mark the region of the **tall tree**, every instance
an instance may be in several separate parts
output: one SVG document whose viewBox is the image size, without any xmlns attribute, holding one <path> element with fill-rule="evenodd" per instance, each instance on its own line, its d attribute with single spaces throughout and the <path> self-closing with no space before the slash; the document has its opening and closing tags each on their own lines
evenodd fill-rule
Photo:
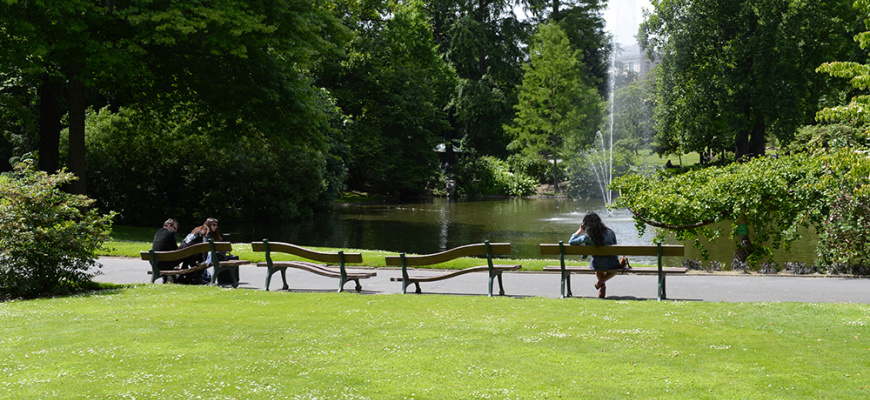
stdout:
<svg viewBox="0 0 870 400">
<path fill-rule="evenodd" d="M 826 108 L 817 113 L 817 118 L 821 120 L 838 120 L 852 123 L 858 126 L 870 127 L 870 94 L 866 93 L 870 90 L 870 63 L 864 63 L 845 61 L 835 61 L 822 64 L 817 71 L 841 78 L 847 78 L 852 88 L 861 92 L 850 99 L 849 103 L 845 105 Z M 863 12 L 865 27 L 870 30 L 870 0 L 857 0 L 854 4 L 855 8 Z M 870 31 L 864 31 L 857 34 L 854 39 L 864 51 L 870 49 Z"/>
<path fill-rule="evenodd" d="M 447 108 L 449 118 L 453 129 L 445 132 L 445 142 L 460 141 L 482 154 L 501 156 L 507 155 L 505 148 L 511 138 L 502 130 L 502 125 L 510 122 L 516 100 L 515 86 L 520 83 L 522 75 L 521 65 L 524 56 L 523 45 L 527 41 L 531 23 L 519 20 L 513 13 L 514 0 L 431 0 L 425 4 L 438 48 L 444 58 L 456 73 L 459 78 Z"/>
<path fill-rule="evenodd" d="M 87 105 L 157 103 L 167 104 L 180 100 L 196 101 L 225 123 L 255 124 L 264 131 L 288 138 L 294 137 L 324 148 L 324 135 L 318 131 L 326 119 L 323 110 L 316 106 L 318 96 L 305 72 L 317 55 L 329 49 L 332 41 L 340 40 L 342 32 L 325 4 L 316 5 L 296 0 L 231 1 L 212 3 L 137 0 L 121 3 L 90 0 L 7 1 L 0 3 L 0 40 L 5 50 L 0 59 L 0 74 L 17 76 L 21 85 L 33 85 L 39 88 L 40 165 L 47 170 L 59 167 L 56 149 L 63 115 L 68 114 L 70 169 L 78 176 L 76 192 L 85 192 L 84 117 Z"/>
<path fill-rule="evenodd" d="M 391 1 L 367 0 L 341 10 L 345 24 L 355 31 L 355 37 L 347 46 L 346 56 L 331 58 L 321 66 L 319 83 L 331 91 L 337 99 L 337 104 L 347 116 L 346 132 L 350 148 L 349 171 L 349 186 L 354 189 L 412 195 L 421 193 L 436 174 L 439 165 L 434 148 L 448 128 L 447 118 L 444 111 L 450 94 L 455 86 L 455 76 L 438 53 L 433 43 L 433 32 L 418 3 L 410 2 L 399 4 Z"/>
<path fill-rule="evenodd" d="M 539 23 L 544 23 L 551 21 L 556 21 L 566 33 L 573 48 L 579 50 L 578 54 L 584 70 L 584 78 L 589 83 L 595 85 L 602 97 L 607 97 L 610 56 L 613 50 L 612 37 L 605 29 L 606 22 L 603 17 L 602 12 L 607 8 L 608 0 L 523 0 L 527 8 L 532 12 L 533 20 Z"/>
<path fill-rule="evenodd" d="M 797 126 L 812 122 L 818 100 L 827 90 L 825 81 L 813 71 L 822 61 L 844 56 L 850 47 L 849 40 L 855 28 L 856 14 L 844 0 L 814 1 L 784 0 L 654 0 L 654 9 L 642 26 L 642 44 L 663 57 L 658 85 L 658 102 L 656 114 L 659 148 L 666 153 L 733 151 L 738 157 L 764 154 L 767 138 L 776 138 L 788 143 Z"/>
<path fill-rule="evenodd" d="M 613 121 L 614 134 L 618 139 L 617 145 L 632 151 L 637 155 L 640 148 L 646 148 L 652 141 L 654 137 L 653 120 L 655 95 L 654 78 L 654 72 L 638 78 L 615 91 L 613 108 L 614 116 Z"/>
<path fill-rule="evenodd" d="M 534 36 L 529 48 L 529 62 L 523 65 L 524 74 L 518 97 L 519 101 L 515 107 L 517 112 L 512 125 L 504 127 L 515 139 L 510 146 L 532 157 L 552 158 L 555 190 L 559 191 L 557 161 L 561 152 L 564 138 L 579 134 L 590 115 L 597 107 L 599 100 L 595 89 L 583 83 L 576 49 L 573 50 L 564 31 L 557 24 L 544 24 L 539 26 L 539 32 Z"/>
</svg>

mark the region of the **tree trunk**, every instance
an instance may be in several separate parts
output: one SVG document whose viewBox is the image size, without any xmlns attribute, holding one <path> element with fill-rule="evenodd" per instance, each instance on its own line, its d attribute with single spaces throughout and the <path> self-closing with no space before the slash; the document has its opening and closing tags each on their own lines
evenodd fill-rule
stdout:
<svg viewBox="0 0 870 400">
<path fill-rule="evenodd" d="M 77 179 L 71 183 L 69 189 L 71 193 L 80 194 L 87 194 L 86 175 L 85 116 L 86 106 L 85 85 L 81 78 L 82 64 L 75 64 L 70 70 L 68 86 L 69 94 L 69 160 L 70 172 L 76 175 Z"/>
<path fill-rule="evenodd" d="M 750 130 L 746 130 L 738 132 L 735 138 L 735 158 L 738 160 L 745 156 L 750 157 L 760 156 L 765 154 L 766 135 L 766 126 L 763 120 L 759 118 L 753 125 Z"/>
<path fill-rule="evenodd" d="M 732 266 L 732 270 L 742 269 L 747 267 L 747 259 L 754 251 L 754 246 L 749 238 L 747 220 L 745 214 L 741 219 L 739 223 L 736 247 L 731 266 Z"/>
<path fill-rule="evenodd" d="M 749 140 L 749 148 L 753 156 L 761 156 L 765 154 L 766 138 L 766 125 L 761 118 L 759 121 L 757 121 L 753 127 L 750 139 Z"/>
<path fill-rule="evenodd" d="M 39 169 L 51 173 L 56 172 L 59 168 L 59 141 L 63 111 L 61 104 L 63 99 L 63 84 L 58 80 L 46 74 L 43 78 L 38 90 L 39 104 Z"/>
<path fill-rule="evenodd" d="M 553 183 L 554 181 L 554 193 L 559 193 L 559 185 L 558 178 L 557 161 L 556 157 L 554 154 L 553 160 L 554 178 Z"/>
</svg>

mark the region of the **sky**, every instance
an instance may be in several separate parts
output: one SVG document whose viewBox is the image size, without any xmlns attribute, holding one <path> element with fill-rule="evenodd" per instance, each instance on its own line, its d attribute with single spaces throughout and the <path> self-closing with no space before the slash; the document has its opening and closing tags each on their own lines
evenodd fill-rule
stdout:
<svg viewBox="0 0 870 400">
<path fill-rule="evenodd" d="M 608 9 L 603 13 L 606 23 L 606 30 L 610 31 L 614 34 L 615 40 L 624 46 L 628 45 L 632 45 L 636 43 L 635 37 L 639 25 L 643 20 L 642 10 L 652 8 L 649 0 L 609 0 Z"/>
</svg>

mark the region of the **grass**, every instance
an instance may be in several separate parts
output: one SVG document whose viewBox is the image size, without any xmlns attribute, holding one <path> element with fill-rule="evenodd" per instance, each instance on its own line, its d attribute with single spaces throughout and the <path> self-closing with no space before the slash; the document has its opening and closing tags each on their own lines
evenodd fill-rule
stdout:
<svg viewBox="0 0 870 400">
<path fill-rule="evenodd" d="M 870 344 L 870 305 L 846 304 L 662 302 L 495 298 L 472 296 L 421 296 L 270 292 L 201 286 L 144 285 L 72 297 L 0 303 L 0 399 L 88 398 L 331 399 L 539 399 L 543 398 L 648 399 L 737 399 L 867 398 L 870 394 Z"/>
<path fill-rule="evenodd" d="M 687 166 L 697 164 L 700 162 L 700 154 L 695 152 L 684 155 L 682 157 L 675 155 L 670 155 L 662 157 L 652 151 L 647 154 L 641 156 L 645 164 L 664 166 L 669 159 L 673 165 L 683 165 Z"/>
<path fill-rule="evenodd" d="M 113 240 L 105 244 L 105 248 L 100 252 L 99 256 L 140 257 L 140 251 L 150 250 L 155 229 L 120 226 L 114 226 L 111 236 Z M 374 267 L 386 267 L 385 256 L 398 254 L 399 253 L 377 250 L 318 247 L 306 247 L 317 251 L 330 252 L 336 252 L 340 250 L 347 252 L 357 252 L 362 253 L 364 262 L 362 265 Z M 495 262 L 501 264 L 522 264 L 523 270 L 532 271 L 541 271 L 545 265 L 557 265 L 559 260 L 533 259 L 518 259 L 498 258 Z M 265 262 L 265 253 L 252 251 L 250 243 L 233 243 L 233 254 L 238 256 L 242 259 L 254 262 Z M 481 258 L 461 258 L 449 262 L 419 268 L 450 269 L 461 269 L 481 265 Z M 283 254 L 277 254 L 272 259 L 277 260 L 305 260 L 295 256 Z M 566 265 L 589 265 L 584 261 L 566 261 Z"/>
</svg>

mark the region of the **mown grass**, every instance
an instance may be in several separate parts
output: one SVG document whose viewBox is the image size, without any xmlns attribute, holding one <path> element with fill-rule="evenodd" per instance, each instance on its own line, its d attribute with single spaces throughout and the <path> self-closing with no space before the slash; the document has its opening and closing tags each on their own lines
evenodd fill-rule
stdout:
<svg viewBox="0 0 870 400">
<path fill-rule="evenodd" d="M 653 399 L 854 399 L 870 397 L 870 341 L 870 305 L 846 304 L 656 302 L 429 295 L 419 296 L 271 292 L 202 286 L 145 285 L 73 297 L 0 303 L 0 399 L 84 398 L 235 399 L 543 399 Z"/>
<path fill-rule="evenodd" d="M 154 229 L 122 226 L 114 226 L 111 236 L 113 240 L 105 244 L 104 250 L 100 252 L 100 256 L 140 257 L 140 251 L 150 250 L 154 233 Z M 377 250 L 318 247 L 305 247 L 324 252 L 335 252 L 340 251 L 362 253 L 364 262 L 360 265 L 374 267 L 386 267 L 385 257 L 389 255 L 395 255 L 399 253 Z M 496 263 L 503 264 L 522 264 L 523 270 L 532 271 L 541 271 L 545 265 L 557 265 L 559 260 L 533 259 L 512 259 L 499 257 Z M 265 262 L 265 254 L 261 252 L 253 252 L 250 243 L 233 243 L 233 254 L 238 256 L 242 259 L 254 262 Z M 422 268 L 449 269 L 461 269 L 481 265 L 481 258 L 462 258 L 445 263 L 428 266 Z M 305 260 L 295 256 L 283 254 L 277 254 L 272 259 L 277 260 Z M 586 261 L 573 260 L 566 261 L 566 265 L 589 265 Z M 635 266 L 644 266 L 640 263 Z"/>
</svg>

